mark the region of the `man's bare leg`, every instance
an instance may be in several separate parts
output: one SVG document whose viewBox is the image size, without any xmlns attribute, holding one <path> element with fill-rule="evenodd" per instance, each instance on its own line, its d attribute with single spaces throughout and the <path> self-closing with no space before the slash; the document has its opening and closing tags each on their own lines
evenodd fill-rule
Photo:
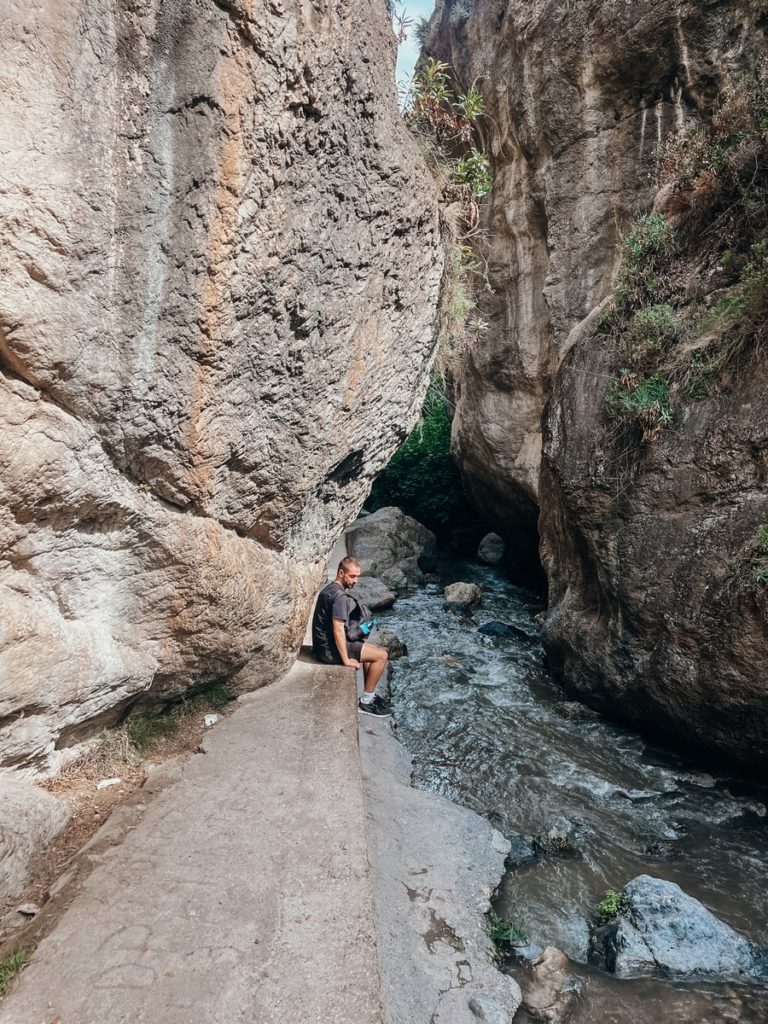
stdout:
<svg viewBox="0 0 768 1024">
<path fill-rule="evenodd" d="M 363 643 L 360 660 L 363 664 L 364 676 L 364 693 L 373 693 L 385 670 L 388 662 L 388 651 L 371 644 Z"/>
</svg>

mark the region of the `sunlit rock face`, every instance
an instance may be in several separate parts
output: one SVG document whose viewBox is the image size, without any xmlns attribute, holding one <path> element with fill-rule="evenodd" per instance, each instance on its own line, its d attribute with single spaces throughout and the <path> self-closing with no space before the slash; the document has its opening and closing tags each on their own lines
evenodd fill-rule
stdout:
<svg viewBox="0 0 768 1024">
<path fill-rule="evenodd" d="M 34 774 L 57 767 L 65 748 L 146 691 L 168 692 L 238 673 L 240 686 L 268 683 L 286 666 L 300 643 L 311 594 L 328 550 L 413 422 L 433 350 L 436 299 L 441 271 L 433 184 L 397 114 L 394 85 L 394 41 L 383 2 L 250 4 L 249 0 L 7 3 L 3 13 L 4 58 L 0 70 L 0 264 L 3 280 L 0 314 L 0 766 Z"/>
<path fill-rule="evenodd" d="M 766 62 L 766 8 L 755 3 L 678 0 L 662 5 L 645 0 L 510 0 L 503 2 L 446 0 L 432 24 L 429 53 L 454 65 L 463 88 L 476 82 L 487 107 L 485 139 L 496 182 L 480 213 L 487 244 L 489 290 L 480 295 L 480 313 L 489 325 L 457 367 L 457 407 L 453 441 L 469 491 L 509 547 L 532 544 L 538 515 L 551 606 L 546 635 L 554 666 L 576 693 L 680 741 L 719 750 L 753 768 L 766 763 L 766 614 L 759 597 L 746 596 L 734 582 L 733 566 L 768 513 L 765 500 L 766 411 L 761 377 L 744 378 L 723 408 L 703 402 L 640 459 L 631 479 L 620 479 L 606 446 L 604 395 L 614 369 L 590 330 L 602 301 L 611 294 L 620 256 L 618 242 L 636 216 L 651 209 L 659 144 L 672 132 L 708 119 L 723 91 Z"/>
</svg>

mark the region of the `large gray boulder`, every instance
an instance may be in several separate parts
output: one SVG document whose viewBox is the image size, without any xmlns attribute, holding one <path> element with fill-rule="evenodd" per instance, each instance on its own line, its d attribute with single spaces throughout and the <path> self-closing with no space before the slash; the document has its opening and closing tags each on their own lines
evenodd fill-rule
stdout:
<svg viewBox="0 0 768 1024">
<path fill-rule="evenodd" d="M 623 891 L 628 907 L 617 920 L 599 929 L 591 940 L 593 957 L 605 963 L 606 968 L 622 978 L 661 971 L 677 975 L 700 976 L 720 980 L 768 976 L 768 963 L 765 952 L 717 918 L 697 900 L 687 894 L 675 883 L 642 874 L 626 885 Z"/>
<path fill-rule="evenodd" d="M 381 0 L 253 5 L 244 0 L 81 4 L 4 0 L 0 104 L 0 278 L 0 608 L 0 764 L 34 773 L 56 770 L 65 749 L 149 689 L 170 693 L 239 671 L 238 686 L 251 688 L 278 678 L 295 656 L 328 552 L 418 415 L 434 344 L 435 309 L 442 268 L 434 184 L 398 112 L 393 81 L 396 42 Z"/>
<path fill-rule="evenodd" d="M 407 590 L 424 583 L 424 572 L 434 568 L 436 552 L 436 539 L 434 534 L 416 520 L 408 516 L 396 507 L 385 507 L 353 523 L 347 530 L 345 536 L 348 554 L 358 559 L 364 575 L 377 577 L 397 591 Z"/>
<path fill-rule="evenodd" d="M 361 576 L 354 588 L 353 595 L 373 611 L 390 608 L 395 603 L 396 595 L 383 581 L 374 577 Z"/>
<path fill-rule="evenodd" d="M 7 898 L 20 895 L 30 880 L 35 861 L 50 845 L 63 830 L 69 820 L 69 812 L 63 803 L 51 794 L 31 784 L 9 780 L 0 780 L 0 909 Z"/>
</svg>

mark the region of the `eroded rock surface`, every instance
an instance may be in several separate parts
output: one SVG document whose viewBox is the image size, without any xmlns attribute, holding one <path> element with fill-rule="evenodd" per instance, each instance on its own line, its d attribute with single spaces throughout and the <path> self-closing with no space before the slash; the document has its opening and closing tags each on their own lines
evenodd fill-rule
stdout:
<svg viewBox="0 0 768 1024">
<path fill-rule="evenodd" d="M 689 403 L 663 438 L 629 458 L 606 424 L 605 391 L 622 365 L 618 343 L 609 346 L 594 330 L 613 288 L 622 248 L 617 244 L 637 216 L 652 210 L 659 145 L 674 133 L 711 120 L 718 103 L 733 85 L 744 89 L 749 73 L 766 66 L 766 11 L 745 0 L 717 3 L 604 0 L 508 0 L 500 6 L 481 0 L 470 6 L 446 0 L 431 25 L 430 53 L 453 64 L 464 87 L 477 82 L 489 113 L 485 135 L 495 180 L 481 215 L 489 242 L 488 277 L 495 294 L 481 290 L 480 309 L 489 327 L 457 367 L 454 443 L 471 496 L 513 551 L 525 539 L 534 552 L 537 509 L 551 606 L 544 633 L 554 669 L 579 696 L 680 742 L 716 750 L 762 774 L 768 762 L 765 663 L 768 635 L 765 592 L 749 594 L 744 587 L 749 545 L 768 518 L 766 359 L 747 368 L 727 395 Z M 696 274 L 697 251 L 692 245 L 689 281 L 705 293 L 712 284 Z M 759 154 L 753 157 L 755 175 L 765 175 Z M 541 417 L 549 401 L 545 435 Z M 658 209 L 672 208 L 668 194 Z M 678 300 L 687 301 L 682 280 Z"/>
<path fill-rule="evenodd" d="M 369 0 L 252 7 L 242 1 L 29 4 L 9 0 L 3 11 L 4 58 L 0 73 L 0 269 L 4 283 L 0 306 L 0 604 L 0 766 L 34 773 L 56 768 L 63 749 L 149 689 L 165 693 L 239 672 L 238 684 L 250 687 L 276 678 L 297 650 L 324 557 L 412 423 L 424 390 L 441 268 L 432 182 L 397 115 L 393 81 L 394 43 L 384 4 Z"/>
</svg>

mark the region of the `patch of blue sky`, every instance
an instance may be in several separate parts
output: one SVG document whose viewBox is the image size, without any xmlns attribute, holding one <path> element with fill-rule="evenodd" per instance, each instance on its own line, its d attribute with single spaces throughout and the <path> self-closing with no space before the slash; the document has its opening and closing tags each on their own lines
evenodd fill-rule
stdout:
<svg viewBox="0 0 768 1024">
<path fill-rule="evenodd" d="M 419 44 L 416 38 L 415 31 L 416 24 L 420 18 L 429 18 L 433 11 L 435 4 L 434 0 L 404 0 L 396 6 L 402 13 L 413 22 L 407 31 L 407 39 L 399 46 L 397 64 L 397 82 L 407 85 L 411 79 L 419 51 Z"/>
</svg>

